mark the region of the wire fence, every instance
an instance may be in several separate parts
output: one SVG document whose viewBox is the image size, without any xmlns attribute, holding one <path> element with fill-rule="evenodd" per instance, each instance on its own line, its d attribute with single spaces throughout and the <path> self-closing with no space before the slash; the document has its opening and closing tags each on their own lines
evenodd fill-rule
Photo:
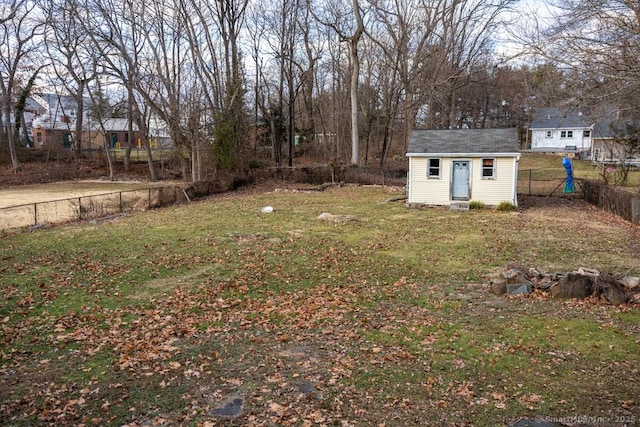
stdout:
<svg viewBox="0 0 640 427">
<path fill-rule="evenodd" d="M 178 187 L 165 186 L 113 192 L 100 194 L 24 204 L 0 208 L 0 230 L 5 231 L 22 228 L 34 227 L 77 220 L 96 219 L 138 210 L 143 210 L 189 201 L 186 191 Z M 561 169 L 525 169 L 518 172 L 517 189 L 518 194 L 537 196 L 557 196 L 565 194 L 566 173 Z M 585 197 L 583 180 L 576 180 L 575 192 L 569 194 Z M 392 175 L 386 178 L 387 181 L 396 181 L 401 184 L 406 178 Z M 354 179 L 354 176 L 342 176 L 345 171 L 336 171 L 341 179 Z M 317 176 L 318 181 L 327 182 L 327 176 Z M 371 180 L 375 174 L 367 174 L 367 182 Z M 634 213 L 631 220 L 638 221 L 638 214 Z"/>
<path fill-rule="evenodd" d="M 538 196 L 548 196 L 565 194 L 566 173 L 564 169 L 528 169 L 524 170 L 519 170 L 518 174 L 517 189 L 518 194 Z M 580 185 L 575 185 L 575 192 L 569 193 L 581 196 L 583 194 Z"/>
<path fill-rule="evenodd" d="M 103 218 L 138 210 L 144 210 L 172 204 L 181 203 L 189 199 L 180 187 L 151 187 L 146 189 L 126 190 L 100 194 L 24 204 L 0 208 L 0 230 L 5 231 L 28 227 L 39 227 L 46 224 L 59 223 L 70 221 Z"/>
</svg>

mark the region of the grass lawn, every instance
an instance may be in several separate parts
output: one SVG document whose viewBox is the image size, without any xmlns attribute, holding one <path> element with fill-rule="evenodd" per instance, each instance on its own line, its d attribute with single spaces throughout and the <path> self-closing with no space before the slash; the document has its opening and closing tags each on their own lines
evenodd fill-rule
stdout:
<svg viewBox="0 0 640 427">
<path fill-rule="evenodd" d="M 485 277 L 513 261 L 545 271 L 570 271 L 582 266 L 640 276 L 640 228 L 575 200 L 557 199 L 558 206 L 543 206 L 534 200 L 517 214 L 484 209 L 460 213 L 442 209 L 412 210 L 390 200 L 402 193 L 383 187 L 347 187 L 318 192 L 280 191 L 226 195 L 191 204 L 136 214 L 109 222 L 75 224 L 4 237 L 0 242 L 0 321 L 0 421 L 6 425 L 326 425 L 450 425 L 499 426 L 523 417 L 552 420 L 597 419 L 604 425 L 635 425 L 640 417 L 640 306 L 611 306 L 595 300 L 555 301 L 542 292 L 513 298 L 489 294 Z M 316 219 L 321 212 L 354 215 L 358 219 L 338 225 Z M 274 213 L 261 213 L 266 204 L 274 207 Z"/>
</svg>

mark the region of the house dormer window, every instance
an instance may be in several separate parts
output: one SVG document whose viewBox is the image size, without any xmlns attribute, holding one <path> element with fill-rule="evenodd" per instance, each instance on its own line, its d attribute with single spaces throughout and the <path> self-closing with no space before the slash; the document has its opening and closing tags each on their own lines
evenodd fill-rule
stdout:
<svg viewBox="0 0 640 427">
<path fill-rule="evenodd" d="M 561 131 L 561 138 L 573 138 L 573 131 L 571 130 L 563 131 L 565 130 Z"/>
</svg>

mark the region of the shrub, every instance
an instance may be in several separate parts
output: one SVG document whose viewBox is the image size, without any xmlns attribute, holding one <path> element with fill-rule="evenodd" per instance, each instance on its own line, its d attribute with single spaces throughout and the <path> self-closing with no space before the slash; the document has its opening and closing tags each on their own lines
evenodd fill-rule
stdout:
<svg viewBox="0 0 640 427">
<path fill-rule="evenodd" d="M 269 167 L 270 164 L 268 162 L 260 160 L 254 160 L 256 159 L 249 161 L 249 167 L 251 170 L 262 169 Z"/>
<path fill-rule="evenodd" d="M 483 209 L 485 208 L 485 204 L 483 202 L 479 201 L 471 201 L 469 204 L 469 208 L 472 209 L 479 209 L 477 210 Z"/>
<path fill-rule="evenodd" d="M 515 211 L 518 209 L 517 208 L 513 203 L 505 201 L 503 201 L 497 206 L 496 210 L 506 212 L 511 211 Z"/>
</svg>

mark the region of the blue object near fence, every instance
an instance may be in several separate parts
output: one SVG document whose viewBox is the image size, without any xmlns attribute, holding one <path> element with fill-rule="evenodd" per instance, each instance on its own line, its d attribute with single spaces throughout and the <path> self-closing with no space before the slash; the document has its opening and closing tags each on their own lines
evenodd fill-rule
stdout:
<svg viewBox="0 0 640 427">
<path fill-rule="evenodd" d="M 568 158 L 563 158 L 562 162 L 567 174 L 567 178 L 565 180 L 565 184 L 564 193 L 576 193 L 574 182 L 573 172 L 571 160 Z"/>
</svg>

